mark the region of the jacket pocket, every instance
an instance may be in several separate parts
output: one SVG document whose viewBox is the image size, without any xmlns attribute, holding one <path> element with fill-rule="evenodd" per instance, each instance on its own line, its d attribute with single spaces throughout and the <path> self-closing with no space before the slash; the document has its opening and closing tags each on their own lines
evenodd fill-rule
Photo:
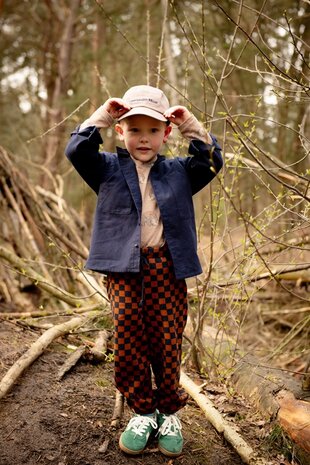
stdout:
<svg viewBox="0 0 310 465">
<path fill-rule="evenodd" d="M 98 196 L 97 206 L 99 213 L 106 213 L 118 215 L 129 215 L 131 212 L 134 206 L 131 194 L 125 181 L 120 171 L 111 176 L 106 182 L 100 185 Z"/>
</svg>

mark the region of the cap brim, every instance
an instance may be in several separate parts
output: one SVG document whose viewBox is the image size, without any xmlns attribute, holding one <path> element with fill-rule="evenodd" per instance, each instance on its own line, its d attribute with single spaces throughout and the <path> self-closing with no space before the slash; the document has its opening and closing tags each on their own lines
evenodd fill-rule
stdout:
<svg viewBox="0 0 310 465">
<path fill-rule="evenodd" d="M 119 121 L 125 118 L 136 115 L 145 115 L 153 118 L 160 121 L 167 122 L 167 118 L 164 117 L 162 113 L 156 111 L 146 107 L 134 107 L 119 118 L 118 119 Z"/>
</svg>

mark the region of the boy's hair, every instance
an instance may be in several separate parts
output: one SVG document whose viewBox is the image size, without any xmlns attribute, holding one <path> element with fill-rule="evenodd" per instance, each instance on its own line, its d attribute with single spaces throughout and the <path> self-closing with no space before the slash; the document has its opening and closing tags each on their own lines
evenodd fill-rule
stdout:
<svg viewBox="0 0 310 465">
<path fill-rule="evenodd" d="M 123 95 L 123 100 L 130 105 L 131 109 L 118 119 L 120 121 L 127 117 L 134 115 L 144 115 L 149 116 L 160 121 L 167 122 L 167 119 L 163 115 L 170 106 L 169 102 L 163 91 L 157 88 L 151 86 L 145 85 L 139 85 L 131 88 Z"/>
</svg>

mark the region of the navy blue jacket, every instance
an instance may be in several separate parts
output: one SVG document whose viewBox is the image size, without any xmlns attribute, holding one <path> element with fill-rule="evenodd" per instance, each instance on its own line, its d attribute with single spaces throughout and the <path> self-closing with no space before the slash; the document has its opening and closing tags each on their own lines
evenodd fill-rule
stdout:
<svg viewBox="0 0 310 465">
<path fill-rule="evenodd" d="M 79 132 L 73 132 L 66 148 L 66 155 L 84 180 L 98 195 L 89 255 L 85 268 L 104 273 L 111 272 L 138 272 L 140 267 L 140 222 L 142 205 L 140 189 L 135 164 L 127 150 L 118 148 L 116 154 L 99 151 L 99 145 L 103 141 L 96 127 L 92 126 Z M 213 136 L 213 146 L 206 144 L 199 140 L 192 140 L 189 147 L 189 157 L 167 158 L 159 154 L 150 172 L 150 178 L 162 219 L 165 239 L 172 258 L 176 278 L 180 279 L 194 276 L 202 272 L 197 252 L 197 241 L 192 196 L 211 181 L 222 166 L 221 149 Z"/>
</svg>

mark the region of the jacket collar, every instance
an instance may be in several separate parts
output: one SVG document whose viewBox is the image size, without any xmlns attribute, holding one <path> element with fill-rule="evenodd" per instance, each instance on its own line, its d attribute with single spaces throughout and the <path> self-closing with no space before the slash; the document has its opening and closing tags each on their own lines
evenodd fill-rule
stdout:
<svg viewBox="0 0 310 465">
<path fill-rule="evenodd" d="M 127 158 L 131 156 L 130 155 L 128 151 L 127 150 L 127 149 L 120 147 L 117 146 L 116 149 L 118 155 L 123 158 Z"/>
</svg>

